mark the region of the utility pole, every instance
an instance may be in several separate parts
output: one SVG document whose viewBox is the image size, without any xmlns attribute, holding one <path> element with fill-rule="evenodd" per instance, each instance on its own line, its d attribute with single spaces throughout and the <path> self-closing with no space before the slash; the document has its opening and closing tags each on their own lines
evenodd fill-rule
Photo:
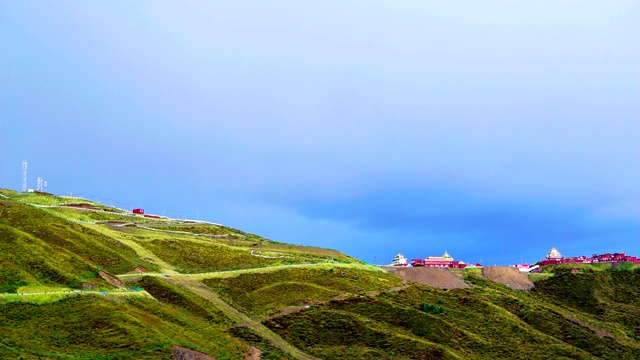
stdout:
<svg viewBox="0 0 640 360">
<path fill-rule="evenodd" d="M 22 163 L 22 192 L 26 192 L 27 190 L 27 162 L 25 159 Z"/>
</svg>

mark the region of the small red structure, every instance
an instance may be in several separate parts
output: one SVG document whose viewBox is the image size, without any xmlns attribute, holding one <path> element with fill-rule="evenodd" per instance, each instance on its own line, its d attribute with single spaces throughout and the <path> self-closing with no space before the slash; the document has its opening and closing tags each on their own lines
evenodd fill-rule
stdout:
<svg viewBox="0 0 640 360">
<path fill-rule="evenodd" d="M 424 266 L 424 263 L 422 259 L 413 259 L 411 262 L 411 266 L 413 267 L 417 267 Z"/>
<path fill-rule="evenodd" d="M 149 215 L 145 214 L 144 216 L 145 218 L 149 218 L 160 219 L 161 217 L 162 216 L 153 215 Z"/>
<path fill-rule="evenodd" d="M 133 213 L 136 214 L 144 214 L 144 209 L 140 208 L 136 208 L 138 209 L 133 209 Z"/>
</svg>

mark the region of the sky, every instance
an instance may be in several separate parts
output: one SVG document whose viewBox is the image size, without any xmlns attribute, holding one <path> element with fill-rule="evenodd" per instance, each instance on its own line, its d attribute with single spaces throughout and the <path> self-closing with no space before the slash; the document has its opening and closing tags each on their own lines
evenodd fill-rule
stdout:
<svg viewBox="0 0 640 360">
<path fill-rule="evenodd" d="M 449 253 L 457 260 L 494 265 L 537 261 L 555 246 L 566 256 L 620 251 L 640 256 L 640 41 L 640 3 L 636 1 L 319 1 L 48 1 L 8 0 L 0 2 L 0 187 L 20 190 L 22 160 L 29 162 L 29 187 L 35 188 L 38 175 L 48 181 L 48 192 L 64 195 L 74 194 L 125 208 L 143 207 L 150 213 L 212 221 L 285 242 L 334 248 L 371 263 L 388 263 L 399 252 L 411 259 Z"/>
</svg>

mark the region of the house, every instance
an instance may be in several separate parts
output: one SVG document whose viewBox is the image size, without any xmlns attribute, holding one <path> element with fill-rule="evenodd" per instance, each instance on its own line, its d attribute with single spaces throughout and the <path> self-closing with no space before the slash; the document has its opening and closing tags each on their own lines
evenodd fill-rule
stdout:
<svg viewBox="0 0 640 360">
<path fill-rule="evenodd" d="M 392 261 L 392 265 L 395 266 L 408 266 L 407 260 L 402 254 L 398 253 L 394 258 Z"/>
</svg>

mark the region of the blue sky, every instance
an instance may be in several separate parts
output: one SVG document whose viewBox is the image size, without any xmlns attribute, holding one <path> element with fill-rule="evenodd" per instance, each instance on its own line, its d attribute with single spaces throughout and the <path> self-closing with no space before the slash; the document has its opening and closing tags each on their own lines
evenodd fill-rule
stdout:
<svg viewBox="0 0 640 360">
<path fill-rule="evenodd" d="M 569 256 L 622 250 L 640 256 L 640 44 L 640 4 L 635 1 L 450 1 L 440 4 L 418 1 L 227 1 L 223 2 L 117 1 L 10 1 L 0 3 L 0 187 L 19 189 L 21 160 L 29 160 L 31 188 L 39 175 L 48 180 L 50 192 L 79 194 L 129 208 L 139 206 L 156 213 L 215 221 L 282 241 L 335 248 L 367 261 L 383 263 L 400 251 L 412 259 L 449 251 L 458 260 L 503 264 L 539 260 L 553 245 Z"/>
</svg>

